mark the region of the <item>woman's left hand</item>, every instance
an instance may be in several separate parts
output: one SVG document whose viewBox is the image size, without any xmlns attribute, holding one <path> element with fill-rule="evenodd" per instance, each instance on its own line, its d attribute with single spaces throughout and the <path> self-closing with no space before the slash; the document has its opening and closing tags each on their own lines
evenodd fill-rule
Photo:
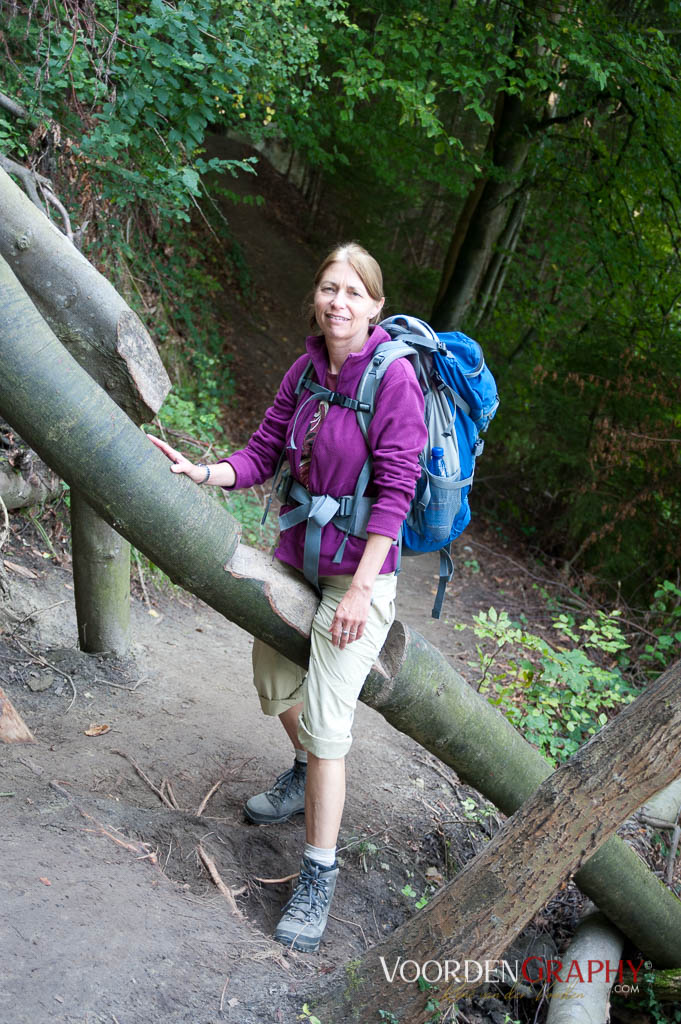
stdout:
<svg viewBox="0 0 681 1024">
<path fill-rule="evenodd" d="M 361 589 L 352 584 L 338 605 L 331 626 L 332 643 L 341 649 L 358 639 L 363 635 L 371 603 L 371 591 Z"/>
</svg>

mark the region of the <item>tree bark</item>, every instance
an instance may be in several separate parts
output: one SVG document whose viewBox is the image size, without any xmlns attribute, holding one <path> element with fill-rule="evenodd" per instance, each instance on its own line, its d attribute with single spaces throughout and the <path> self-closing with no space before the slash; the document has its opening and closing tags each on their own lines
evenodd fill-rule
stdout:
<svg viewBox="0 0 681 1024">
<path fill-rule="evenodd" d="M 7 743 L 22 742 L 35 742 L 34 737 L 9 699 L 0 687 L 0 741 Z"/>
<path fill-rule="evenodd" d="M 0 259 L 0 413 L 71 486 L 83 492 L 93 509 L 178 583 L 239 625 L 304 667 L 308 661 L 310 628 L 318 600 L 313 591 L 296 572 L 271 561 L 270 556 L 239 544 L 240 527 L 214 497 L 185 478 L 170 473 L 167 460 L 78 366 L 44 324 L 5 262 Z M 507 813 L 512 813 L 552 771 L 550 767 L 497 710 L 466 684 L 438 651 L 402 623 L 394 624 L 378 664 L 365 683 L 361 699 L 379 712 L 396 728 L 417 740 Z M 577 881 L 584 891 L 637 946 L 662 966 L 675 966 L 681 958 L 681 903 L 624 843 L 614 837 L 581 869 Z"/>
<path fill-rule="evenodd" d="M 70 509 L 73 555 L 73 573 L 80 649 L 89 653 L 111 653 L 121 656 L 127 654 L 131 641 L 130 618 L 130 545 L 99 516 L 93 510 L 80 491 L 72 488 Z"/>
<path fill-rule="evenodd" d="M 650 795 L 677 775 L 681 762 L 681 663 L 677 663 L 551 775 L 509 820 L 485 848 L 461 870 L 455 880 L 438 892 L 428 905 L 371 950 L 353 968 L 350 980 L 344 970 L 330 982 L 329 991 L 314 1003 L 314 1012 L 321 1020 L 344 1024 L 378 1019 L 380 1010 L 398 1006 L 400 1019 L 411 1024 L 423 1024 L 432 1014 L 425 1008 L 427 1000 L 441 1000 L 442 1010 L 475 983 L 462 980 L 453 986 L 444 976 L 444 961 L 486 961 L 498 959 L 518 933 L 566 878 L 599 849 L 620 823 Z M 427 992 L 396 974 L 392 983 L 388 978 L 401 957 L 420 965 L 430 961 L 440 965 L 444 979 L 437 979 L 437 966 L 431 968 L 425 979 L 432 983 Z M 410 967 L 406 977 L 415 979 L 416 968 Z"/>
</svg>

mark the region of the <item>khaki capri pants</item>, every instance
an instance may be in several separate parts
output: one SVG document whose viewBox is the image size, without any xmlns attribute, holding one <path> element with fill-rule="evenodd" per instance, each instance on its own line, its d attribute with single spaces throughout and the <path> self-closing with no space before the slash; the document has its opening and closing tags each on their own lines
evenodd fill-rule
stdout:
<svg viewBox="0 0 681 1024">
<path fill-rule="evenodd" d="M 264 714 L 276 716 L 302 701 L 303 707 L 298 726 L 298 738 L 302 748 L 321 758 L 339 758 L 345 756 L 352 743 L 351 731 L 357 699 L 367 676 L 382 647 L 395 616 L 396 575 L 392 573 L 378 576 L 373 587 L 371 607 L 363 635 L 342 650 L 333 645 L 330 630 L 337 606 L 352 583 L 352 575 L 320 577 L 322 597 L 312 624 L 310 661 L 307 672 L 259 640 L 255 639 L 252 654 L 255 685 Z"/>
</svg>

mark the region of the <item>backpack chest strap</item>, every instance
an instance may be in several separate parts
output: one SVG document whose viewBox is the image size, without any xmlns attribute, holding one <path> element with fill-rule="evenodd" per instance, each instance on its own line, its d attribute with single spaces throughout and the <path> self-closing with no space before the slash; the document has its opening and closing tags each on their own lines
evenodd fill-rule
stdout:
<svg viewBox="0 0 681 1024">
<path fill-rule="evenodd" d="M 313 396 L 329 403 L 329 405 L 338 405 L 342 407 L 350 409 L 356 412 L 369 412 L 371 407 L 367 404 L 352 398 L 340 392 L 330 390 L 314 382 L 308 378 L 303 383 L 302 387 L 311 392 Z"/>
</svg>

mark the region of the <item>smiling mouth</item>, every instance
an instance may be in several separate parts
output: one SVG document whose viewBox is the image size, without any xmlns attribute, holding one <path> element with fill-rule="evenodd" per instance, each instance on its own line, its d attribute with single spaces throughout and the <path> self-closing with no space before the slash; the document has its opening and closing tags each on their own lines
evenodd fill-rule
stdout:
<svg viewBox="0 0 681 1024">
<path fill-rule="evenodd" d="M 349 318 L 339 316 L 339 315 L 328 313 L 326 315 L 328 319 L 340 322 L 349 322 Z"/>
</svg>

